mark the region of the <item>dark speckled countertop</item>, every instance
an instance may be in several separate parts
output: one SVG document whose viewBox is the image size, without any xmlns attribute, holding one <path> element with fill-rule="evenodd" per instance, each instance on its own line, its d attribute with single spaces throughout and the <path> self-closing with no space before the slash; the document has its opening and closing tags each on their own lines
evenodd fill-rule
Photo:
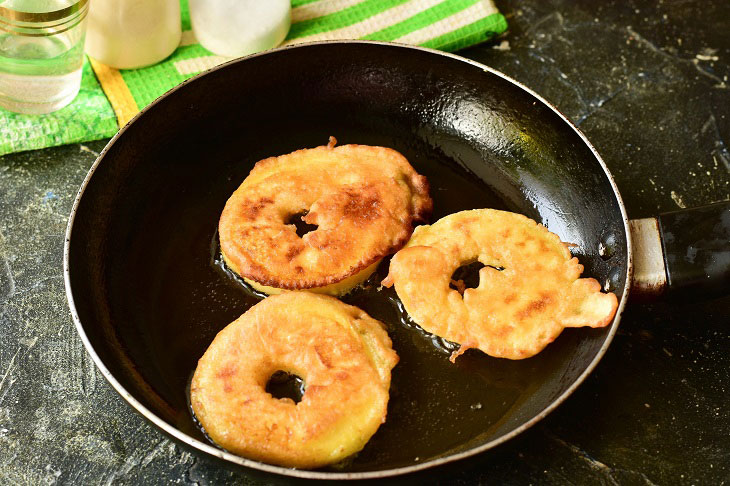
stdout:
<svg viewBox="0 0 730 486">
<path fill-rule="evenodd" d="M 511 28 L 502 38 L 461 53 L 507 73 L 544 96 L 579 125 L 599 151 L 615 177 L 632 219 L 730 198 L 730 4 L 726 0 L 686 1 L 556 1 L 497 1 Z M 77 336 L 67 308 L 62 275 L 62 249 L 66 220 L 79 184 L 106 141 L 0 156 L 0 484 L 247 484 L 256 480 L 191 455 L 156 431 L 126 405 L 98 373 Z M 459 484 L 730 484 L 730 297 L 704 302 L 663 302 L 629 305 L 611 349 L 587 381 L 556 412 L 521 436 L 477 458 L 440 481 Z"/>
</svg>

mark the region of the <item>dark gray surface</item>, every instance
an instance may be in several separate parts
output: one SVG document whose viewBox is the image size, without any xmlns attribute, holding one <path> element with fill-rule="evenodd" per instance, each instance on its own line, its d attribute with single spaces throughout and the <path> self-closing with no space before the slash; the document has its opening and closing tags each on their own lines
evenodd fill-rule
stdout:
<svg viewBox="0 0 730 486">
<path fill-rule="evenodd" d="M 503 44 L 499 40 L 461 53 L 516 77 L 555 104 L 587 134 L 615 176 L 631 218 L 643 217 L 685 206 L 699 205 L 730 197 L 730 155 L 725 141 L 730 137 L 730 37 L 730 7 L 727 2 L 544 2 L 497 2 L 511 26 Z M 171 484 L 235 484 L 251 482 L 244 474 L 228 472 L 209 460 L 196 458 L 163 437 L 127 407 L 95 369 L 77 337 L 66 306 L 61 269 L 64 226 L 77 188 L 104 142 L 95 142 L 0 157 L 0 484 Z M 730 297 L 707 302 L 664 302 L 647 305 L 631 304 L 608 354 L 581 388 L 545 421 L 513 441 L 486 454 L 441 481 L 468 484 L 476 481 L 513 484 L 721 484 L 730 482 Z"/>
</svg>

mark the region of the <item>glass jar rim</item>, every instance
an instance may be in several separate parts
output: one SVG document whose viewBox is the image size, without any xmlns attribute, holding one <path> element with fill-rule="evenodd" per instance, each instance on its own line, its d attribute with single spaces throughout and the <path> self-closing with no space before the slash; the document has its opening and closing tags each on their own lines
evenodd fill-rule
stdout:
<svg viewBox="0 0 730 486">
<path fill-rule="evenodd" d="M 78 12 L 88 7 L 88 0 L 79 0 L 71 5 L 61 9 L 48 12 L 31 12 L 15 10 L 10 8 L 0 6 L 0 23 L 6 23 L 13 24 L 17 22 L 30 23 L 43 23 L 63 20 L 73 16 Z"/>
</svg>

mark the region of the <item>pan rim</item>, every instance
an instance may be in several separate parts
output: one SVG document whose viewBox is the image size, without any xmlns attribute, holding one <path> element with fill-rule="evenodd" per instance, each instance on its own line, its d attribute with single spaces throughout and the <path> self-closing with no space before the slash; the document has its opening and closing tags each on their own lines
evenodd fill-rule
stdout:
<svg viewBox="0 0 730 486">
<path fill-rule="evenodd" d="M 392 42 L 357 40 L 329 40 L 304 43 L 281 47 L 232 60 L 205 71 L 183 82 L 160 96 L 138 113 L 112 137 L 93 163 L 84 179 L 74 200 L 65 233 L 63 256 L 63 270 L 65 291 L 72 319 L 84 346 L 102 375 L 122 398 L 146 419 L 168 435 L 193 448 L 234 464 L 270 473 L 306 479 L 327 480 L 380 479 L 413 473 L 468 458 L 493 448 L 517 436 L 543 419 L 565 401 L 591 373 L 605 354 L 614 337 L 627 301 L 633 276 L 633 259 L 632 242 L 628 216 L 616 182 L 596 149 L 578 127 L 553 105 L 540 95 L 520 82 L 489 66 L 458 55 L 429 48 Z M 271 465 L 241 457 L 203 442 L 188 435 L 158 416 L 140 402 L 117 381 L 91 345 L 76 309 L 71 287 L 69 259 L 73 226 L 81 199 L 96 170 L 109 150 L 134 122 L 162 100 L 189 83 L 227 66 L 253 58 L 288 50 L 329 44 L 372 45 L 419 51 L 450 58 L 456 61 L 463 62 L 499 77 L 525 91 L 557 114 L 580 138 L 597 160 L 611 186 L 623 220 L 627 251 L 627 271 L 622 296 L 607 336 L 594 358 L 575 381 L 543 410 L 515 429 L 482 445 L 457 453 L 413 465 L 373 471 L 343 472 L 310 471 Z"/>
</svg>

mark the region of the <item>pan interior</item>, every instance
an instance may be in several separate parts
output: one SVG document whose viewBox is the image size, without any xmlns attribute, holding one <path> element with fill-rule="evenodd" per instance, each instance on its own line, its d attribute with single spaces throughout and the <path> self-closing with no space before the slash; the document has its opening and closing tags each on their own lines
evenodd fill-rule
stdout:
<svg viewBox="0 0 730 486">
<path fill-rule="evenodd" d="M 556 114 L 520 88 L 476 66 L 449 57 L 394 46 L 353 44 L 327 44 L 280 51 L 238 62 L 212 72 L 170 94 L 148 110 L 108 147 L 80 202 L 73 228 L 69 257 L 71 289 L 79 316 L 91 345 L 117 380 L 137 399 L 165 421 L 207 443 L 189 412 L 186 389 L 193 369 L 216 333 L 260 299 L 224 270 L 217 259 L 217 222 L 224 203 L 259 159 L 325 143 L 331 134 L 342 143 L 381 145 L 399 150 L 430 182 L 435 211 L 432 220 L 463 209 L 490 207 L 520 212 L 538 220 L 572 244 L 588 274 L 620 293 L 626 278 L 626 244 L 619 205 L 600 163 L 579 136 Z M 514 430 L 541 413 L 576 381 L 605 342 L 609 329 L 567 330 L 539 356 L 521 361 L 499 360 L 471 350 L 451 365 L 448 344 L 421 331 L 408 320 L 392 290 L 377 288 L 387 272 L 387 260 L 365 286 L 342 299 L 386 323 L 401 362 L 394 368 L 387 421 L 357 457 L 330 470 L 371 471 L 412 465 L 481 445 Z"/>
</svg>

